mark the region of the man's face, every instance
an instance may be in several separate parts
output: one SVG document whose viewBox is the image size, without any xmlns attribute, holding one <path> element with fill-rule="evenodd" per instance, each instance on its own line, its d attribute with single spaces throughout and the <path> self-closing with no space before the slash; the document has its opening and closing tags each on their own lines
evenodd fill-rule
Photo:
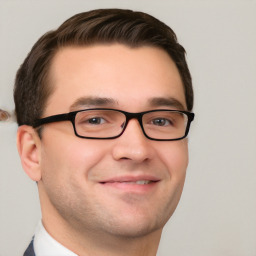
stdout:
<svg viewBox="0 0 256 256">
<path fill-rule="evenodd" d="M 38 184 L 42 202 L 43 221 L 44 215 L 63 218 L 67 225 L 83 232 L 98 232 L 127 237 L 141 236 L 156 230 L 160 232 L 163 226 L 172 214 L 178 203 L 183 187 L 188 159 L 187 140 L 173 141 L 152 141 L 145 137 L 137 120 L 132 119 L 121 137 L 109 140 L 82 139 L 75 136 L 71 122 L 67 121 L 48 124 L 44 126 L 41 143 L 40 158 L 42 177 Z M 177 105 L 172 105 L 173 99 L 180 102 L 186 110 L 184 91 L 179 73 L 174 63 L 165 51 L 151 47 L 143 47 L 132 49 L 120 44 L 100 45 L 88 47 L 64 48 L 59 50 L 52 63 L 50 74 L 50 83 L 55 88 L 47 103 L 44 116 L 59 114 L 89 108 L 112 108 L 130 112 L 140 112 L 155 109 L 177 109 Z M 139 181 L 155 181 L 148 184 L 139 184 Z"/>
</svg>

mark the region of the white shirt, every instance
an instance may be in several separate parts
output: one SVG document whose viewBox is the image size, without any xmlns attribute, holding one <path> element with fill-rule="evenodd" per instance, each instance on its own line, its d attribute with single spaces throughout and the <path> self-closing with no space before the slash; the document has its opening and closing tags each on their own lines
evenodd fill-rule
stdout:
<svg viewBox="0 0 256 256">
<path fill-rule="evenodd" d="M 41 221 L 40 221 L 36 229 L 34 239 L 34 247 L 35 255 L 38 256 L 79 256 L 66 248 L 49 235 L 49 234 L 45 229 Z"/>
</svg>

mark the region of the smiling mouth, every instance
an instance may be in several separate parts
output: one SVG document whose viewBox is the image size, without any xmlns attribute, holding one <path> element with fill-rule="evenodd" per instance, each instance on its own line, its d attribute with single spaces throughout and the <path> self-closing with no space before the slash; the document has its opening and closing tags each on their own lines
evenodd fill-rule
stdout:
<svg viewBox="0 0 256 256">
<path fill-rule="evenodd" d="M 101 184 L 112 183 L 128 184 L 144 185 L 145 185 L 157 182 L 158 181 L 146 180 L 139 180 L 137 181 L 115 181 L 101 182 Z"/>
<path fill-rule="evenodd" d="M 112 191 L 112 188 L 115 192 L 117 191 L 121 193 L 129 193 L 141 195 L 146 195 L 149 193 L 153 192 L 158 187 L 157 185 L 161 180 L 154 178 L 148 178 L 144 177 L 138 178 L 122 177 L 120 178 L 116 178 L 103 181 L 99 183 L 103 187 Z"/>
</svg>

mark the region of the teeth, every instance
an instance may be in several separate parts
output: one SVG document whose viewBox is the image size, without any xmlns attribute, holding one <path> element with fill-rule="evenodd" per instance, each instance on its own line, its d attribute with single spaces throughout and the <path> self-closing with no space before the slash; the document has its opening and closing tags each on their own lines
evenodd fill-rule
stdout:
<svg viewBox="0 0 256 256">
<path fill-rule="evenodd" d="M 147 180 L 138 180 L 140 181 L 132 182 L 124 182 L 122 183 L 129 184 L 136 184 L 143 185 L 151 183 L 151 181 Z"/>
<path fill-rule="evenodd" d="M 142 181 L 137 181 L 136 184 L 141 184 L 139 185 L 148 184 L 151 182 L 148 180 L 140 180 Z"/>
</svg>

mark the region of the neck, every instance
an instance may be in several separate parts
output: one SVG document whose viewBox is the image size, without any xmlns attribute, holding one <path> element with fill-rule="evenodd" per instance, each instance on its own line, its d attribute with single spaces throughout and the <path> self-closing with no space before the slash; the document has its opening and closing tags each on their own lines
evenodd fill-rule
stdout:
<svg viewBox="0 0 256 256">
<path fill-rule="evenodd" d="M 161 230 L 158 230 L 144 236 L 134 238 L 122 236 L 117 236 L 110 234 L 88 230 L 82 232 L 73 227 L 69 227 L 67 223 L 60 221 L 60 219 L 56 220 L 51 220 L 43 217 L 43 224 L 46 230 L 53 238 L 64 246 L 68 249 L 80 256 L 92 256 L 96 255 L 103 256 L 131 256 L 129 255 L 138 256 L 156 256 L 157 251 L 161 235 Z"/>
</svg>

